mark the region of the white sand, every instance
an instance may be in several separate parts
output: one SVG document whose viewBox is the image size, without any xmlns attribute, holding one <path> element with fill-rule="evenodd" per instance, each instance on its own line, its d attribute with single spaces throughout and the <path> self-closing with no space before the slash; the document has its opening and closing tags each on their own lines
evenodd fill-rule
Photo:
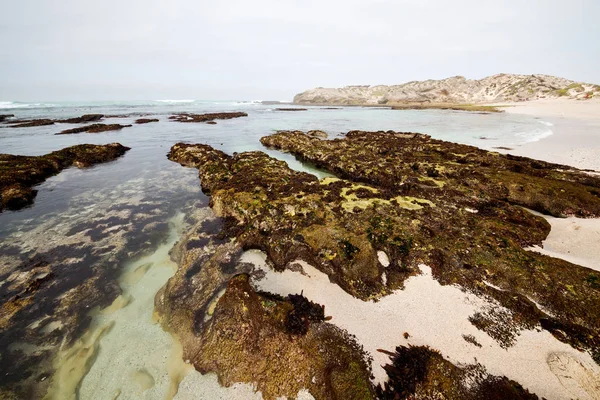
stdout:
<svg viewBox="0 0 600 400">
<path fill-rule="evenodd" d="M 551 128 L 553 135 L 538 141 L 516 148 L 508 153 L 530 157 L 547 161 L 574 166 L 579 168 L 600 171 L 600 99 L 582 100 L 553 99 L 516 103 L 510 103 L 511 107 L 504 109 L 509 113 L 514 113 L 534 116 L 552 124 Z"/>
<path fill-rule="evenodd" d="M 542 215 L 551 225 L 551 232 L 545 241 L 543 241 L 543 248 L 535 247 L 530 249 L 552 257 L 563 259 L 572 263 L 600 271 L 600 219 L 584 219 L 572 217 L 566 218 L 555 218 L 550 216 Z"/>
<path fill-rule="evenodd" d="M 559 341 L 546 331 L 523 331 L 514 346 L 507 350 L 503 349 L 491 338 L 473 326 L 467 318 L 491 303 L 473 295 L 465 293 L 455 286 L 442 286 L 432 278 L 429 267 L 421 266 L 423 274 L 407 280 L 405 289 L 394 293 L 376 302 L 365 302 L 353 297 L 331 282 L 326 275 L 300 260 L 307 276 L 287 270 L 281 273 L 275 272 L 265 264 L 265 255 L 257 250 L 244 253 L 244 260 L 252 263 L 266 272 L 265 278 L 253 283 L 260 289 L 284 295 L 303 292 L 306 297 L 325 306 L 325 314 L 333 317 L 331 322 L 355 335 L 357 339 L 374 358 L 373 367 L 376 383 L 386 380 L 386 374 L 380 366 L 388 362 L 388 358 L 376 349 L 392 350 L 402 344 L 427 345 L 438 350 L 453 363 L 482 363 L 491 374 L 506 376 L 517 381 L 530 390 L 549 399 L 575 398 L 592 399 L 594 390 L 600 391 L 600 369 L 587 354 L 582 353 Z M 548 363 L 549 357 L 559 357 L 574 361 L 573 365 L 583 366 L 584 378 L 574 373 L 557 376 Z M 585 380 L 588 375 L 597 380 L 598 387 L 591 389 L 579 380 Z M 462 334 L 473 335 L 482 346 L 478 347 L 465 341 Z M 403 338 L 404 331 L 410 335 L 408 340 Z"/>
</svg>

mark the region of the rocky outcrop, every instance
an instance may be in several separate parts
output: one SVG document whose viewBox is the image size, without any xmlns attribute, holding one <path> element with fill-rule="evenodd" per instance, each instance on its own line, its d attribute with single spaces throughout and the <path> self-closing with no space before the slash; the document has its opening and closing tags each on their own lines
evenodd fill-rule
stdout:
<svg viewBox="0 0 600 400">
<path fill-rule="evenodd" d="M 169 119 L 179 122 L 208 122 L 213 121 L 216 119 L 223 119 L 221 120 L 245 117 L 249 115 L 244 112 L 223 112 L 221 113 L 215 113 L 197 114 L 183 113 L 170 116 Z"/>
<path fill-rule="evenodd" d="M 86 126 L 64 130 L 55 135 L 72 134 L 76 134 L 85 132 L 90 133 L 98 133 L 112 131 L 120 130 L 126 127 L 130 127 L 133 125 L 127 124 L 129 125 L 113 124 L 92 124 Z"/>
<path fill-rule="evenodd" d="M 300 111 L 307 111 L 307 109 L 305 108 L 277 108 L 274 110 L 279 111 L 287 111 L 291 112 Z"/>
<path fill-rule="evenodd" d="M 600 276 L 596 271 L 524 250 L 544 240 L 549 231 L 548 223 L 520 208 L 525 207 L 556 216 L 600 217 L 600 179 L 566 166 L 484 151 L 474 147 L 435 140 L 425 135 L 410 133 L 352 131 L 342 140 L 325 141 L 294 132 L 280 133 L 260 139 L 266 146 L 286 151 L 353 182 L 355 189 L 339 192 L 345 196 L 328 207 L 341 206 L 342 237 L 357 223 L 368 242 L 365 250 L 351 241 L 364 254 L 371 246 L 401 260 L 392 270 L 413 273 L 419 262 L 431 265 L 434 277 L 442 284 L 457 284 L 476 293 L 493 297 L 513 314 L 494 312 L 473 316 L 472 323 L 489 334 L 504 346 L 511 346 L 519 328 L 540 326 L 576 348 L 585 348 L 600 363 L 600 286 L 596 283 Z M 328 203 L 336 185 L 347 186 L 350 181 L 329 182 Z M 387 287 L 399 284 L 387 268 Z M 302 217 L 294 226 L 302 226 L 306 217 Z M 251 216 L 246 216 L 245 226 L 251 225 Z M 321 239 L 321 248 L 327 247 L 327 239 Z M 262 211 L 255 219 L 262 223 Z"/>
<path fill-rule="evenodd" d="M 38 126 L 54 125 L 55 121 L 50 119 L 36 119 L 34 120 L 27 120 L 19 121 L 21 120 L 7 121 L 11 124 L 9 126 L 12 128 L 39 127 Z"/>
<path fill-rule="evenodd" d="M 105 145 L 90 145 L 86 144 L 69 147 L 43 156 L 21 156 L 6 154 L 0 154 L 0 211 L 4 209 L 17 210 L 26 206 L 32 204 L 37 192 L 32 186 L 41 183 L 49 177 L 58 173 L 62 170 L 71 166 L 76 166 L 80 168 L 88 167 L 92 165 L 113 160 L 123 155 L 129 148 L 116 143 Z"/>
<path fill-rule="evenodd" d="M 240 262 L 241 246 L 239 242 L 223 240 L 220 222 L 213 218 L 202 218 L 179 243 L 171 255 L 179 266 L 175 275 L 156 296 L 155 303 L 163 327 L 177 335 L 183 346 L 183 357 L 202 373 L 215 372 L 221 384 L 229 386 L 237 382 L 254 383 L 265 399 L 274 399 L 283 396 L 294 398 L 300 390 L 307 389 L 317 399 L 368 399 L 374 397 L 374 389 L 370 382 L 370 367 L 362 349 L 347 333 L 324 321 L 324 309 L 300 295 L 291 295 L 286 298 L 254 290 L 250 283 L 251 265 Z"/>
<path fill-rule="evenodd" d="M 381 400 L 422 399 L 453 399 L 476 400 L 501 400 L 510 399 L 537 400 L 538 396 L 530 393 L 519 384 L 504 377 L 493 376 L 487 373 L 484 367 L 479 364 L 463 366 L 456 366 L 444 358 L 440 353 L 425 346 L 398 346 L 394 352 L 381 351 L 389 355 L 392 363 L 384 366 L 390 379 L 377 389 L 377 398 Z"/>
<path fill-rule="evenodd" d="M 140 118 L 135 121 L 136 124 L 143 124 L 155 122 L 159 122 L 159 119 L 153 118 Z"/>
<path fill-rule="evenodd" d="M 318 88 L 309 90 L 294 96 L 294 104 L 374 105 L 392 105 L 398 103 L 481 103 L 519 101 L 561 97 L 583 99 L 600 95 L 600 85 L 581 83 L 562 78 L 537 74 L 531 75 L 499 74 L 479 80 L 471 80 L 460 76 L 439 80 L 414 81 L 399 85 L 388 86 L 382 85 L 347 86 L 342 88 Z"/>
<path fill-rule="evenodd" d="M 8 119 L 14 117 L 14 114 L 0 114 L 0 122 L 3 122 Z"/>
<path fill-rule="evenodd" d="M 95 122 L 100 120 L 105 116 L 102 114 L 87 114 L 80 117 L 70 118 L 68 119 L 58 120 L 55 122 L 64 123 L 74 123 L 72 124 L 80 123 L 84 123 Z"/>
<path fill-rule="evenodd" d="M 285 163 L 258 152 L 229 155 L 205 145 L 176 144 L 168 157 L 182 164 L 199 168 L 202 189 L 211 195 L 211 206 L 225 221 L 221 234 L 236 239 L 242 247 L 264 250 L 275 269 L 282 270 L 293 260 L 303 259 L 322 271 L 347 292 L 361 299 L 378 298 L 402 287 L 405 279 L 419 272 L 418 264 L 424 263 L 432 267 L 434 277 L 442 284 L 457 284 L 479 295 L 492 297 L 501 307 L 474 316 L 472 322 L 506 347 L 511 346 L 520 329 L 542 327 L 576 348 L 587 349 L 600 363 L 600 277 L 596 271 L 525 250 L 529 246 L 540 245 L 551 229 L 545 220 L 524 210 L 522 205 L 554 216 L 600 217 L 600 179 L 568 167 L 519 157 L 506 156 L 413 133 L 353 131 L 343 140 L 320 140 L 298 132 L 281 132 L 260 140 L 266 146 L 291 152 L 299 158 L 331 171 L 343 179 L 326 178 L 320 181 L 312 175 L 291 170 Z M 387 267 L 378 262 L 377 251 L 384 251 L 392 262 Z"/>
</svg>

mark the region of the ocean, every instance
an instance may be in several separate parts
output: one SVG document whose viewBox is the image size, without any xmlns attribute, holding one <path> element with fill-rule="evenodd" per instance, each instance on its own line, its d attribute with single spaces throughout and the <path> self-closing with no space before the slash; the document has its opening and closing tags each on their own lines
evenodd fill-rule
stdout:
<svg viewBox="0 0 600 400">
<path fill-rule="evenodd" d="M 196 170 L 169 161 L 166 156 L 173 144 L 180 142 L 208 144 L 227 153 L 260 150 L 287 162 L 290 167 L 323 177 L 329 174 L 297 161 L 293 156 L 263 148 L 258 139 L 279 130 L 324 130 L 332 140 L 351 130 L 389 130 L 425 133 L 439 139 L 468 144 L 491 150 L 497 147 L 515 148 L 551 135 L 552 124 L 533 117 L 506 113 L 484 114 L 436 110 L 398 111 L 382 108 L 343 107 L 336 109 L 308 106 L 306 111 L 284 112 L 275 110 L 291 105 L 269 105 L 254 101 L 155 100 L 151 101 L 79 102 L 0 102 L 0 114 L 14 114 L 16 118 L 67 118 L 96 113 L 123 117 L 104 119 L 103 123 L 134 124 L 119 131 L 95 134 L 53 135 L 59 131 L 80 125 L 60 124 L 28 128 L 10 128 L 0 123 L 0 154 L 39 155 L 82 143 L 101 144 L 118 142 L 132 149 L 116 161 L 84 169 L 70 168 L 38 185 L 38 193 L 33 205 L 17 212 L 6 211 L 0 214 L 0 294 L 6 294 L 11 281 L 26 273 L 32 259 L 41 259 L 51 266 L 54 281 L 68 280 L 68 285 L 57 285 L 43 301 L 58 302 L 89 279 L 104 279 L 109 287 L 115 280 L 121 287 L 123 303 L 109 314 L 96 311 L 90 314 L 92 320 L 86 333 L 96 348 L 89 362 L 69 370 L 70 378 L 50 377 L 54 398 L 66 398 L 77 392 L 80 399 L 113 398 L 118 391 L 120 398 L 138 398 L 139 388 L 144 387 L 144 398 L 164 398 L 184 379 L 177 398 L 196 395 L 206 387 L 205 398 L 232 397 L 231 392 L 214 394 L 220 390 L 213 376 L 198 378 L 177 358 L 177 344 L 152 319 L 154 293 L 174 274 L 176 266 L 169 258 L 168 251 L 177 240 L 185 215 L 194 207 L 208 209 L 208 198 L 202 194 Z M 39 336 L 33 339 L 16 331 L 1 342 L 0 387 L 30 378 L 5 374 L 6 360 L 31 357 L 43 357 L 60 345 L 61 314 L 54 308 L 41 307 L 27 310 L 19 324 Z M 245 111 L 248 117 L 217 121 L 216 125 L 174 122 L 167 118 L 174 113 L 199 113 Z M 72 238 L 85 236 L 90 227 L 101 227 L 105 234 L 90 239 L 83 245 Z M 77 259 L 77 271 L 54 266 L 65 258 Z M 133 123 L 139 117 L 159 118 L 159 122 L 140 125 Z M 67 355 L 60 353 L 62 358 L 53 364 L 71 366 Z M 252 392 L 251 388 L 237 388 L 245 398 Z M 130 278 L 141 270 L 139 280 Z M 31 379 L 38 379 L 34 367 Z M 154 236 L 147 234 L 153 229 L 157 232 Z M 106 297 L 115 293 L 107 290 Z"/>
</svg>

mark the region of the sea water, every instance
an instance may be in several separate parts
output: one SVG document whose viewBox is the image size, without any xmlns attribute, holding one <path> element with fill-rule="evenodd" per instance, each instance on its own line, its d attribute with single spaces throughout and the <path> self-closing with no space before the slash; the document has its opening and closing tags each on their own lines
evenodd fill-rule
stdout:
<svg viewBox="0 0 600 400">
<path fill-rule="evenodd" d="M 34 102 L 28 103 L 0 102 L 0 113 L 15 114 L 15 118 L 65 118 L 94 113 L 119 116 L 105 119 L 103 123 L 134 124 L 119 131 L 95 134 L 53 135 L 59 131 L 80 125 L 60 124 L 28 128 L 12 128 L 0 123 L 0 153 L 27 155 L 40 155 L 81 143 L 103 144 L 118 142 L 132 149 L 116 161 L 81 170 L 70 168 L 38 185 L 38 194 L 33 205 L 17 212 L 6 211 L 0 214 L 0 241 L 26 243 L 27 248 L 35 248 L 37 243 L 53 242 L 58 245 L 67 238 L 60 233 L 94 215 L 101 213 L 117 201 L 134 204 L 142 199 L 162 211 L 165 223 L 182 220 L 184 207 L 194 202 L 206 207 L 207 199 L 200 191 L 196 170 L 182 167 L 166 158 L 171 145 L 179 142 L 208 144 L 227 153 L 260 150 L 287 162 L 291 168 L 313 173 L 321 177 L 328 175 L 283 153 L 266 149 L 259 142 L 260 137 L 282 130 L 304 130 L 319 129 L 327 132 L 332 139 L 343 137 L 343 133 L 352 130 L 390 130 L 425 133 L 437 138 L 492 149 L 496 147 L 517 147 L 552 134 L 551 127 L 543 121 L 532 117 L 509 114 L 484 114 L 434 110 L 408 110 L 398 111 L 382 108 L 345 107 L 334 109 L 308 106 L 306 111 L 284 112 L 275 109 L 287 105 L 266 105 L 259 102 L 174 100 L 167 99 L 142 102 L 105 102 L 71 103 Z M 121 267 L 123 276 L 141 264 L 152 263 L 145 276 L 134 283 L 121 283 L 124 295 L 131 297 L 111 316 L 101 315 L 96 317 L 87 334 L 97 338 L 98 354 L 88 371 L 82 371 L 82 378 L 75 389 L 80 398 L 93 398 L 93 393 L 103 386 L 110 395 L 122 394 L 119 398 L 160 398 L 174 394 L 171 362 L 167 362 L 177 350 L 177 342 L 160 333 L 160 328 L 147 328 L 147 344 L 143 336 L 136 338 L 136 347 L 126 344 L 138 327 L 150 326 L 154 294 L 174 272 L 167 253 L 180 232 L 172 228 L 167 238 L 144 260 L 125 260 Z M 180 398 L 186 398 L 186 393 L 203 398 L 201 391 L 205 388 L 204 398 L 231 398 L 235 393 L 219 392 L 215 376 L 202 379 L 187 369 L 181 385 Z M 197 113 L 243 111 L 248 113 L 248 117 L 217 121 L 216 125 L 174 122 L 167 118 L 174 113 L 187 112 Z M 160 360 L 143 367 L 140 352 L 146 345 L 157 350 L 152 359 Z M 119 354 L 118 372 L 105 370 L 110 364 L 111 354 Z M 140 117 L 158 118 L 160 122 L 137 125 L 133 122 Z M 251 387 L 239 386 L 235 389 L 242 398 L 251 395 Z M 111 323 L 111 331 L 94 336 L 94 329 Z M 0 266 L 8 255 L 0 253 Z M 119 382 L 120 377 L 129 381 L 129 385 Z"/>
</svg>

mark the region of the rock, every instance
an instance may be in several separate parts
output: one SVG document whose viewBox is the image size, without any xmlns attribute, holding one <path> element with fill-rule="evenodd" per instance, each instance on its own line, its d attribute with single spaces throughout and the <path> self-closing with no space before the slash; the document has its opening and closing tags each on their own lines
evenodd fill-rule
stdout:
<svg viewBox="0 0 600 400">
<path fill-rule="evenodd" d="M 214 121 L 207 121 L 206 124 L 215 125 L 218 123 Z"/>
<path fill-rule="evenodd" d="M 241 248 L 239 242 L 218 240 L 208 232 L 217 221 L 205 221 L 191 228 L 172 253 L 179 266 L 176 273 L 155 297 L 155 305 L 163 327 L 177 335 L 183 345 L 183 356 L 201 373 L 215 372 L 223 385 L 229 386 L 237 382 L 251 383 L 268 400 L 282 397 L 294 398 L 301 389 L 306 389 L 317 399 L 374 399 L 374 390 L 371 383 L 369 362 L 363 350 L 349 334 L 324 321 L 323 308 L 300 295 L 291 295 L 287 298 L 253 290 L 249 280 L 250 265 L 239 262 Z M 196 242 L 204 243 L 197 247 Z"/>
<path fill-rule="evenodd" d="M 307 109 L 305 108 L 277 108 L 274 110 L 279 111 L 288 111 L 292 112 L 297 111 L 307 111 Z"/>
<path fill-rule="evenodd" d="M 348 86 L 341 88 L 318 88 L 309 90 L 294 96 L 294 104 L 377 105 L 391 105 L 403 103 L 436 103 L 440 104 L 449 103 L 477 104 L 483 103 L 519 101 L 561 97 L 583 99 L 591 98 L 600 94 L 600 85 L 581 83 L 562 78 L 537 74 L 533 75 L 500 74 L 477 80 L 470 80 L 460 76 L 439 80 L 414 81 L 398 85 L 388 86 L 383 85 L 371 86 L 367 85 L 357 86 Z"/>
<path fill-rule="evenodd" d="M 154 119 L 146 118 L 140 118 L 135 121 L 136 124 L 144 124 L 154 122 L 159 122 L 159 119 L 153 118 Z"/>
<path fill-rule="evenodd" d="M 320 130 L 311 130 L 306 133 L 306 134 L 310 136 L 322 139 L 326 139 L 328 136 L 329 135 L 325 132 Z"/>
<path fill-rule="evenodd" d="M 95 122 L 100 120 L 105 116 L 102 114 L 87 114 L 80 117 L 73 118 L 61 120 L 57 120 L 56 122 L 63 123 L 74 123 L 72 124 L 80 123 L 84 123 Z"/>
<path fill-rule="evenodd" d="M 40 126 L 53 125 L 54 124 L 54 120 L 48 119 L 35 119 L 37 120 L 17 121 L 9 121 L 10 125 L 11 128 L 15 128 L 34 127 Z"/>
<path fill-rule="evenodd" d="M 389 355 L 392 363 L 384 366 L 389 378 L 384 384 L 377 387 L 377 398 L 381 400 L 414 399 L 443 399 L 488 400 L 517 399 L 537 400 L 538 396 L 530 393 L 519 384 L 505 377 L 489 375 L 481 364 L 461 366 L 456 366 L 444 358 L 440 353 L 425 346 L 398 346 L 395 352 L 379 351 Z"/>
<path fill-rule="evenodd" d="M 7 119 L 14 117 L 14 114 L 0 114 L 0 122 L 4 122 Z"/>
<path fill-rule="evenodd" d="M 79 145 L 70 147 L 42 156 L 18 156 L 6 154 L 0 154 L 0 212 L 4 208 L 16 210 L 33 203 L 37 191 L 30 188 L 34 185 L 41 183 L 49 177 L 72 165 L 82 168 L 96 164 L 113 160 L 123 155 L 129 148 L 116 143 L 105 145 Z"/>
<path fill-rule="evenodd" d="M 170 120 L 174 120 L 178 122 L 210 122 L 216 119 L 230 119 L 242 117 L 246 117 L 249 115 L 244 112 L 223 112 L 221 113 L 192 114 L 186 113 L 176 114 L 169 117 Z"/>
<path fill-rule="evenodd" d="M 56 133 L 56 135 L 69 134 L 76 134 L 84 132 L 91 133 L 98 133 L 110 131 L 120 130 L 125 127 L 130 127 L 133 125 L 109 124 L 93 124 L 85 126 L 66 130 Z"/>
<path fill-rule="evenodd" d="M 600 293 L 593 284 L 600 276 L 596 271 L 523 249 L 543 243 L 551 228 L 544 219 L 525 211 L 522 206 L 556 216 L 600 217 L 600 179 L 567 166 L 480 150 L 474 147 L 441 141 L 415 133 L 351 131 L 344 139 L 322 140 L 297 132 L 282 132 L 260 139 L 265 146 L 289 152 L 340 177 L 318 180 L 315 176 L 291 170 L 285 163 L 260 152 L 247 152 L 230 156 L 207 145 L 175 144 L 168 157 L 184 165 L 198 168 L 202 189 L 211 196 L 211 206 L 224 221 L 222 236 L 237 239 L 243 248 L 263 249 L 275 269 L 282 270 L 292 261 L 302 259 L 328 275 L 330 280 L 355 297 L 365 300 L 378 298 L 403 287 L 405 279 L 420 272 L 419 263 L 430 265 L 434 278 L 442 284 L 458 285 L 483 296 L 490 296 L 511 312 L 494 309 L 473 319 L 474 325 L 487 332 L 503 346 L 510 346 L 519 329 L 541 326 L 576 348 L 587 349 L 600 363 Z M 385 268 L 378 260 L 377 251 L 386 252 L 391 264 Z"/>
</svg>

